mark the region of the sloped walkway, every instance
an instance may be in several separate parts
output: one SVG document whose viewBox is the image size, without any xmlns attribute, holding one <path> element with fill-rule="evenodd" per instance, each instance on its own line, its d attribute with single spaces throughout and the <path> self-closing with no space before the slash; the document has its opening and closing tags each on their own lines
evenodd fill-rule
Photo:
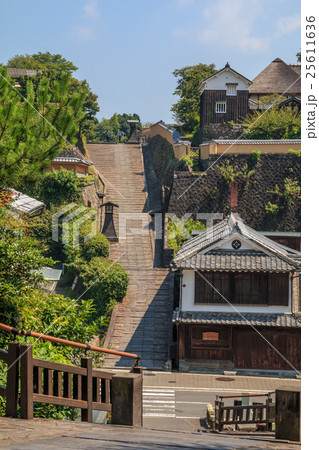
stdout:
<svg viewBox="0 0 319 450">
<path fill-rule="evenodd" d="M 114 221 L 116 232 L 120 239 L 118 243 L 110 243 L 110 255 L 113 260 L 122 264 L 129 273 L 130 281 L 127 296 L 116 310 L 113 330 L 107 345 L 111 349 L 136 353 L 142 356 L 141 365 L 148 368 L 161 369 L 168 358 L 173 302 L 173 274 L 166 269 L 158 269 L 158 256 L 154 250 L 154 233 L 150 228 L 149 201 L 145 183 L 142 152 L 139 146 L 120 144 L 115 145 L 105 144 L 88 144 L 89 157 L 106 182 L 106 199 L 120 205 L 115 211 Z M 105 359 L 104 367 L 121 366 L 127 366 L 132 364 L 132 360 L 110 356 Z"/>
</svg>

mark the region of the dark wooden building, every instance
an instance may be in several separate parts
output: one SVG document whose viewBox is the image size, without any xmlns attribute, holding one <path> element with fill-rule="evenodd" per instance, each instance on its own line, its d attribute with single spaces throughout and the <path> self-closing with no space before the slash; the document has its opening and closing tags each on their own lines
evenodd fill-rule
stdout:
<svg viewBox="0 0 319 450">
<path fill-rule="evenodd" d="M 248 101 L 249 93 L 248 88 L 252 82 L 234 70 L 227 63 L 225 67 L 201 82 L 199 88 L 201 93 L 200 102 L 200 118 L 201 128 L 210 124 L 221 123 L 226 123 L 233 120 L 236 123 L 246 116 L 249 110 L 249 105 Z"/>
<path fill-rule="evenodd" d="M 237 213 L 231 213 L 229 217 L 186 242 L 174 259 L 172 266 L 181 272 L 180 296 L 179 307 L 174 313 L 173 322 L 177 328 L 177 350 L 180 370 L 202 369 L 206 368 L 218 370 L 232 369 L 293 371 L 300 368 L 300 253 L 276 242 L 247 226 Z"/>
</svg>

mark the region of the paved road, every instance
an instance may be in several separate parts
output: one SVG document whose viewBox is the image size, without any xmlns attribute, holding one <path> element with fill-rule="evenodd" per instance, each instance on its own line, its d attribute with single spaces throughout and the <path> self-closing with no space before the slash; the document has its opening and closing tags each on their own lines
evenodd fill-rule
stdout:
<svg viewBox="0 0 319 450">
<path fill-rule="evenodd" d="M 164 431 L 145 429 L 133 429 L 129 427 L 120 427 L 105 425 L 57 421 L 41 419 L 29 420 L 11 419 L 0 417 L 0 446 L 14 450 L 53 449 L 110 449 L 115 450 L 132 448 L 137 449 L 163 450 L 174 449 L 221 449 L 225 450 L 238 449 L 295 449 L 299 446 L 275 442 L 267 437 L 263 438 L 239 437 L 210 433 L 201 433 L 173 431 Z"/>
<path fill-rule="evenodd" d="M 194 431 L 202 431 L 208 429 L 206 421 L 206 407 L 208 403 L 214 404 L 217 395 L 226 395 L 257 394 L 255 392 L 232 390 L 223 391 L 219 390 L 214 391 L 200 390 L 192 390 L 156 388 L 149 388 L 145 387 L 143 391 L 143 420 L 144 426 L 152 429 Z M 254 402 L 264 402 L 265 397 L 251 397 L 242 400 L 244 404 L 251 404 Z M 234 399 L 225 399 L 225 405 L 233 405 Z M 266 393 L 261 391 L 258 393 Z"/>
</svg>

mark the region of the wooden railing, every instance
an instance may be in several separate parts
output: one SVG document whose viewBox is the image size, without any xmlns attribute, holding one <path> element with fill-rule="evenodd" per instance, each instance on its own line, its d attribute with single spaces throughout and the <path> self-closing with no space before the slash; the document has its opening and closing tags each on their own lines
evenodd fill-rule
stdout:
<svg viewBox="0 0 319 450">
<path fill-rule="evenodd" d="M 33 402 L 53 404 L 69 407 L 80 408 L 82 421 L 92 422 L 92 410 L 109 411 L 116 417 L 116 424 L 142 426 L 142 377 L 143 369 L 137 366 L 140 359 L 139 355 L 106 349 L 34 332 L 22 330 L 0 323 L 0 330 L 26 337 L 30 336 L 35 338 L 82 349 L 87 353 L 88 350 L 131 358 L 135 360 L 131 368 L 130 373 L 125 375 L 108 373 L 92 368 L 92 358 L 86 356 L 81 358 L 81 367 L 33 358 L 32 353 L 32 344 L 8 343 L 8 351 L 0 349 L 0 360 L 7 365 L 7 386 L 0 386 L 0 396 L 6 397 L 6 416 L 17 417 L 18 413 L 18 400 L 20 400 L 20 417 L 26 419 L 33 419 Z M 112 393 L 112 380 L 114 376 L 116 388 Z M 133 388 L 135 395 L 130 395 Z"/>
<path fill-rule="evenodd" d="M 92 368 L 92 357 L 81 357 L 81 367 L 64 364 L 38 359 L 32 358 L 32 345 L 31 344 L 20 345 L 21 386 L 21 418 L 29 419 L 33 418 L 33 403 L 38 402 L 80 408 L 82 421 L 92 422 L 92 410 L 111 411 L 110 392 L 110 384 L 113 374 L 100 371 Z"/>
<path fill-rule="evenodd" d="M 224 425 L 253 424 L 265 424 L 268 431 L 271 427 L 271 423 L 275 422 L 274 407 L 271 397 L 272 392 L 267 394 L 256 394 L 240 396 L 216 396 L 220 399 L 215 401 L 215 430 L 221 431 Z M 225 406 L 223 400 L 226 398 L 242 398 L 245 397 L 266 397 L 266 404 L 241 405 Z"/>
</svg>

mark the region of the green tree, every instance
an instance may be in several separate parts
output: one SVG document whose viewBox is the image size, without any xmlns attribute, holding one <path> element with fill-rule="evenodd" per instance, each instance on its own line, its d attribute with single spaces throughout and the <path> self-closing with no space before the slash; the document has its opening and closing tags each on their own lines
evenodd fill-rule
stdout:
<svg viewBox="0 0 319 450">
<path fill-rule="evenodd" d="M 14 68 L 22 68 L 35 69 L 39 71 L 37 75 L 31 78 L 36 89 L 45 75 L 49 80 L 49 90 L 52 90 L 55 81 L 61 82 L 62 78 L 62 73 L 66 72 L 71 75 L 78 69 L 72 62 L 65 59 L 59 54 L 52 54 L 49 52 L 44 53 L 40 52 L 39 53 L 30 55 L 17 55 L 7 61 L 7 67 Z M 69 87 L 69 96 L 81 92 L 85 92 L 85 98 L 83 108 L 85 114 L 78 124 L 81 132 L 90 139 L 90 134 L 95 122 L 95 118 L 96 114 L 99 110 L 99 105 L 97 100 L 98 96 L 92 92 L 87 80 L 81 80 L 71 77 Z M 30 78 L 25 76 L 20 78 L 20 85 L 19 92 L 25 97 L 27 93 L 27 82 Z"/>
<path fill-rule="evenodd" d="M 301 139 L 301 114 L 298 110 L 287 107 L 279 107 L 280 100 L 273 101 L 273 97 L 264 97 L 259 103 L 260 110 L 256 110 L 247 116 L 243 122 L 242 125 L 245 131 L 244 137 L 247 139 Z M 273 106 L 266 110 L 266 109 L 270 104 L 274 103 Z"/>
<path fill-rule="evenodd" d="M 41 51 L 35 54 L 16 55 L 8 60 L 7 67 L 14 68 L 18 68 L 33 69 L 41 71 L 47 74 L 47 72 L 56 73 L 62 74 L 62 72 L 67 72 L 71 74 L 78 69 L 71 61 L 68 61 L 59 54 L 52 54 L 49 52 L 42 53 Z"/>
<path fill-rule="evenodd" d="M 178 102 L 172 106 L 171 110 L 173 113 L 174 120 L 184 123 L 184 130 L 191 132 L 199 124 L 200 116 L 200 92 L 198 88 L 201 81 L 210 76 L 216 72 L 215 65 L 213 64 L 207 65 L 201 63 L 193 66 L 187 66 L 180 69 L 176 69 L 173 74 L 177 79 L 177 86 L 174 95 L 178 95 L 180 98 Z"/>
<path fill-rule="evenodd" d="M 49 166 L 61 148 L 66 145 L 66 140 L 73 145 L 76 141 L 75 137 L 79 127 L 79 123 L 84 117 L 83 106 L 85 99 L 85 93 L 81 90 L 73 95 L 69 93 L 71 75 L 63 72 L 60 83 L 55 80 L 51 94 L 49 90 L 49 79 L 42 77 L 35 94 L 31 80 L 27 81 L 27 89 L 26 100 L 21 100 L 20 96 L 15 92 L 7 81 L 7 69 L 0 66 L 0 186 L 18 187 L 28 180 L 35 180 L 42 171 Z"/>
</svg>

